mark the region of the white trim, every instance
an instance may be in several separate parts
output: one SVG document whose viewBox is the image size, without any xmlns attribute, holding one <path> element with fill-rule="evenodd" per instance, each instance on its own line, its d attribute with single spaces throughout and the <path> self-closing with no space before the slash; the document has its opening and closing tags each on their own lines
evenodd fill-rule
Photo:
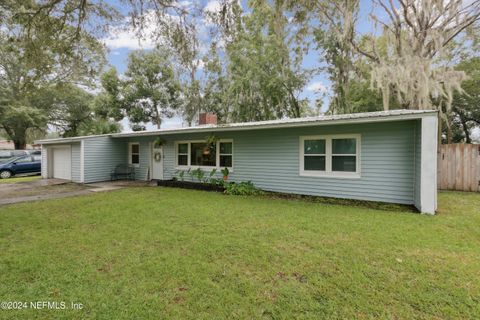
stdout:
<svg viewBox="0 0 480 320">
<path fill-rule="evenodd" d="M 84 140 L 81 140 L 80 145 L 80 183 L 84 183 L 84 153 Z"/>
<path fill-rule="evenodd" d="M 155 145 L 151 142 L 149 142 L 149 148 L 150 152 L 149 159 L 150 168 L 151 168 L 149 171 L 149 180 L 152 180 L 153 178 L 153 156 L 152 158 L 153 150 L 153 145 Z"/>
<path fill-rule="evenodd" d="M 136 168 L 140 167 L 140 143 L 138 142 L 129 142 L 128 145 L 128 164 L 131 164 Z M 133 156 L 132 149 L 132 145 L 138 145 L 138 149 L 139 149 L 138 153 L 139 163 L 137 164 L 132 163 L 132 154 Z"/>
<path fill-rule="evenodd" d="M 339 134 L 337 135 L 326 135 L 304 136 L 299 136 L 299 175 L 301 176 L 324 177 L 333 178 L 356 179 L 361 178 L 361 134 Z M 342 154 L 341 156 L 356 156 L 356 172 L 350 172 L 332 171 L 332 157 L 335 156 L 332 152 L 332 139 L 356 139 L 356 154 Z M 304 144 L 305 140 L 325 140 L 325 171 L 304 170 Z"/>
<path fill-rule="evenodd" d="M 41 164 L 41 176 L 43 179 L 47 179 L 48 177 L 49 170 L 48 169 L 48 164 L 49 164 L 48 160 L 48 156 L 49 148 L 45 146 L 42 145 L 41 148 L 42 163 Z"/>
<path fill-rule="evenodd" d="M 422 119 L 421 134 L 421 154 L 420 203 L 420 208 L 417 207 L 422 213 L 435 214 L 437 206 L 437 148 L 438 138 L 437 134 L 438 130 L 438 119 L 435 115 L 430 117 L 426 117 Z"/>
<path fill-rule="evenodd" d="M 232 143 L 232 166 L 228 168 L 229 172 L 233 172 L 234 164 L 233 154 L 234 150 L 234 139 L 219 139 L 216 143 L 216 160 L 215 158 L 216 166 L 199 166 L 191 165 L 191 143 L 205 143 L 205 140 L 187 140 L 175 141 L 175 169 L 178 170 L 198 169 L 207 170 L 217 169 L 222 169 L 225 167 L 220 167 L 220 143 L 227 142 Z M 178 165 L 178 144 L 188 144 L 187 164 L 188 165 Z M 185 155 L 184 153 L 181 154 Z"/>
</svg>

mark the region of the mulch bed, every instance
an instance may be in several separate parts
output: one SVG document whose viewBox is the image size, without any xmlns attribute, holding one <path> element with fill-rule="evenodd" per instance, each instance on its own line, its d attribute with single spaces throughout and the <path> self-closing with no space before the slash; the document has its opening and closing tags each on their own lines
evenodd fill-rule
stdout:
<svg viewBox="0 0 480 320">
<path fill-rule="evenodd" d="M 186 181 L 170 180 L 158 180 L 157 182 L 157 186 L 172 187 L 187 189 L 190 189 L 206 191 L 220 192 L 224 192 L 225 188 L 222 186 L 197 182 Z"/>
</svg>

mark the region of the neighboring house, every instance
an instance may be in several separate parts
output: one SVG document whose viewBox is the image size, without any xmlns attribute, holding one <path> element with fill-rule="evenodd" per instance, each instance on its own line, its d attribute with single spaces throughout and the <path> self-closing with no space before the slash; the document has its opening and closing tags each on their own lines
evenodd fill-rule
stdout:
<svg viewBox="0 0 480 320">
<path fill-rule="evenodd" d="M 406 204 L 413 204 L 422 212 L 435 214 L 437 198 L 436 184 L 437 148 L 437 111 L 396 110 L 392 111 L 315 117 L 218 125 L 208 122 L 216 122 L 216 117 L 202 115 L 199 126 L 194 127 L 102 135 L 37 141 L 42 147 L 42 177 L 67 179 L 75 182 L 86 183 L 109 180 L 111 171 L 119 164 L 128 163 L 135 165 L 137 179 L 172 179 L 178 169 L 199 168 L 209 171 L 213 168 L 230 167 L 230 181 L 251 181 L 261 189 L 279 192 Z M 219 138 L 212 150 L 205 150 L 205 141 L 211 134 Z M 165 143 L 156 149 L 154 141 L 160 137 Z"/>
<path fill-rule="evenodd" d="M 15 149 L 13 141 L 7 140 L 0 140 L 0 150 L 13 150 Z M 32 145 L 31 144 L 27 144 L 26 147 L 27 150 L 34 149 L 39 149 L 40 146 L 36 144 Z"/>
</svg>

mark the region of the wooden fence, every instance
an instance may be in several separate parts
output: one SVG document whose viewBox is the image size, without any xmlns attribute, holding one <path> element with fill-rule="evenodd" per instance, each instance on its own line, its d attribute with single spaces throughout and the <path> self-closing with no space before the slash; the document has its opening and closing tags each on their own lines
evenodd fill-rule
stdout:
<svg viewBox="0 0 480 320">
<path fill-rule="evenodd" d="M 440 145 L 438 157 L 438 188 L 446 190 L 473 191 L 480 191 L 480 144 L 445 144 L 447 145 Z"/>
</svg>

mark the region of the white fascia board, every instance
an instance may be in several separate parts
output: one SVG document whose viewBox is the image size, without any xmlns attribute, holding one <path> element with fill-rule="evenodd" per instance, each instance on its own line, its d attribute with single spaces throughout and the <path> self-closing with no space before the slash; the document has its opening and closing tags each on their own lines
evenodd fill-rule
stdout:
<svg viewBox="0 0 480 320">
<path fill-rule="evenodd" d="M 80 182 L 83 183 L 84 183 L 84 165 L 85 151 L 84 153 L 85 147 L 85 140 L 81 140 L 80 143 Z"/>
<path fill-rule="evenodd" d="M 435 116 L 422 117 L 421 134 L 421 156 L 420 201 L 420 206 L 419 210 L 423 213 L 434 215 L 437 208 L 437 165 L 438 131 L 438 117 Z"/>
</svg>

